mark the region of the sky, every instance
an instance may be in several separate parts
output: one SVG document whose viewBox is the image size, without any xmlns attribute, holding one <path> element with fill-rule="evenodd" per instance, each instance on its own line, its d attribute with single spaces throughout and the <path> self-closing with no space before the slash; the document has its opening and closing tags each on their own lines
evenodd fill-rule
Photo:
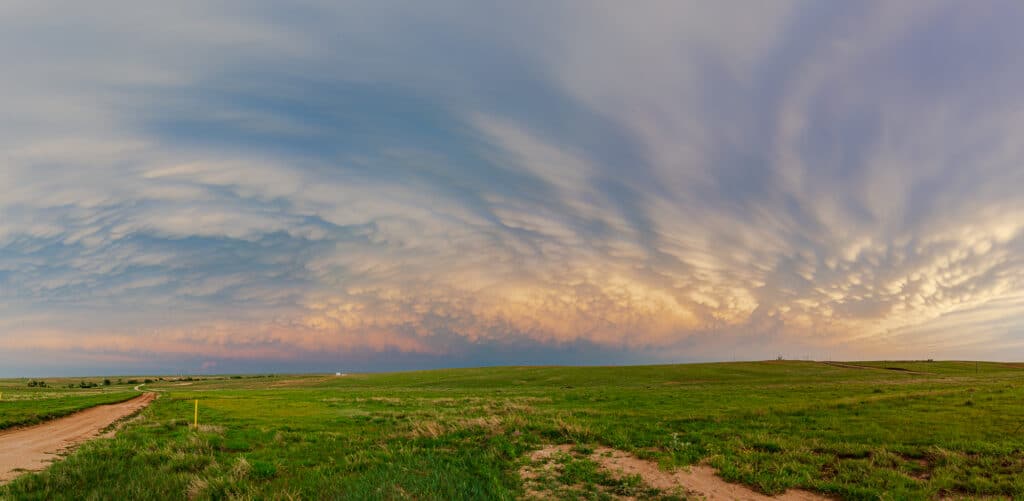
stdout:
<svg viewBox="0 0 1024 501">
<path fill-rule="evenodd" d="M 0 12 L 0 376 L 154 373 L 365 371 L 518 364 L 633 364 L 776 358 L 1024 360 L 1024 30 L 1024 3 L 1012 0 L 873 2 L 770 1 L 479 1 L 183 0 L 174 2 L 5 0 Z"/>
</svg>

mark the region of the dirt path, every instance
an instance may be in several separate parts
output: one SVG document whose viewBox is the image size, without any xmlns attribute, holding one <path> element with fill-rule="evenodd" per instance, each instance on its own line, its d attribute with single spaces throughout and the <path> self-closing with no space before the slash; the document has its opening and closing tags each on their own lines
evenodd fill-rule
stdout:
<svg viewBox="0 0 1024 501">
<path fill-rule="evenodd" d="M 822 362 L 823 364 L 835 367 L 860 370 L 884 370 L 905 373 L 903 374 L 925 375 L 929 375 L 933 373 L 916 371 L 898 367 L 887 367 L 867 366 L 847 363 L 833 362 Z"/>
<path fill-rule="evenodd" d="M 638 475 L 644 484 L 670 494 L 681 494 L 709 501 L 828 501 L 830 498 L 805 490 L 791 489 L 777 496 L 768 496 L 755 491 L 744 485 L 729 483 L 718 476 L 715 469 L 706 465 L 696 465 L 672 471 L 661 470 L 657 463 L 640 459 L 623 451 L 602 447 L 585 456 L 617 477 Z M 520 468 L 520 475 L 525 483 L 527 498 L 542 500 L 551 496 L 539 488 L 544 484 L 537 482 L 561 467 L 554 458 L 560 454 L 573 454 L 571 445 L 554 445 L 535 451 L 530 456 L 531 464 Z M 633 500 L 632 496 L 619 496 L 612 493 L 605 493 L 616 499 Z"/>
<path fill-rule="evenodd" d="M 140 396 L 124 402 L 93 407 L 68 416 L 30 427 L 10 430 L 0 432 L 0 484 L 9 481 L 21 474 L 23 470 L 36 471 L 44 469 L 63 452 L 99 435 L 101 431 L 120 419 L 139 411 L 151 403 L 157 396 L 153 393 L 145 393 Z"/>
</svg>

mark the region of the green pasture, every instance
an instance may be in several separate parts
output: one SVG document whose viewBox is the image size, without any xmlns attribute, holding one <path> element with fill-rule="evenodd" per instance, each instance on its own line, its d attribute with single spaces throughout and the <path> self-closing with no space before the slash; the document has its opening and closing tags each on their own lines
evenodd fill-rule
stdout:
<svg viewBox="0 0 1024 501">
<path fill-rule="evenodd" d="M 843 499 L 1024 498 L 1024 368 L 1011 364 L 960 362 L 875 362 L 835 364 L 786 361 L 629 367 L 519 367 L 447 370 L 385 374 L 207 377 L 187 382 L 170 378 L 143 387 L 160 393 L 160 398 L 112 439 L 95 440 L 44 472 L 25 475 L 0 489 L 0 499 L 514 499 L 530 495 L 572 499 L 683 498 L 686 492 L 651 489 L 640 478 L 611 476 L 583 455 L 562 458 L 560 466 L 528 491 L 519 473 L 533 451 L 549 445 L 572 444 L 581 452 L 610 446 L 671 469 L 702 462 L 715 466 L 723 478 L 771 495 L 796 487 Z M 14 401 L 82 405 L 84 398 L 122 398 L 124 387 L 88 396 L 71 391 L 52 399 Z M 195 400 L 199 401 L 199 429 L 191 427 Z M 6 381 L 0 419 L 6 419 L 7 394 Z"/>
</svg>

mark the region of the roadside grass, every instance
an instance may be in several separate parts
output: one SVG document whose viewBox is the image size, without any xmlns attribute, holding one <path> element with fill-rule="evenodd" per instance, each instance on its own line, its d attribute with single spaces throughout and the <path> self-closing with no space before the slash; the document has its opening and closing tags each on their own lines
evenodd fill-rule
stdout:
<svg viewBox="0 0 1024 501">
<path fill-rule="evenodd" d="M 671 468 L 707 461 L 723 478 L 771 495 L 798 487 L 845 499 L 932 499 L 946 497 L 1024 497 L 1024 369 L 1015 365 L 965 362 L 863 362 L 858 369 L 813 362 L 769 362 L 630 367 L 512 367 L 343 376 L 220 377 L 189 381 L 159 381 L 145 387 L 162 391 L 162 396 L 113 438 L 96 440 L 42 472 L 24 475 L 0 489 L 3 499 L 406 499 L 513 499 L 528 496 L 585 499 L 672 497 L 633 478 L 616 479 L 584 456 L 600 445 L 622 450 Z M 568 443 L 572 451 L 527 488 L 520 474 L 533 450 Z M 200 429 L 191 428 L 194 399 L 200 400 Z"/>
<path fill-rule="evenodd" d="M 46 387 L 27 387 L 28 379 L 0 379 L 0 430 L 12 427 L 30 425 L 71 414 L 80 410 L 98 405 L 120 402 L 138 396 L 131 386 L 124 384 L 120 385 L 98 386 L 94 388 L 67 388 L 67 384 L 75 384 L 85 381 L 102 383 L 102 379 L 92 378 L 76 379 L 48 378 Z"/>
</svg>

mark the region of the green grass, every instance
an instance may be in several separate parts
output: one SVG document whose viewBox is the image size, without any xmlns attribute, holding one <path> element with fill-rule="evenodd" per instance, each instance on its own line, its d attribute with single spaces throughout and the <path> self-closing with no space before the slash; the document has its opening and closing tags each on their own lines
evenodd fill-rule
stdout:
<svg viewBox="0 0 1024 501">
<path fill-rule="evenodd" d="M 114 438 L 95 440 L 42 473 L 24 475 L 0 490 L 0 498 L 35 499 L 249 499 L 514 499 L 526 493 L 519 471 L 534 450 L 552 444 L 574 444 L 579 452 L 607 445 L 659 463 L 664 469 L 708 461 L 726 479 L 774 495 L 794 486 L 846 499 L 929 499 L 947 496 L 1024 498 L 1024 369 L 1012 364 L 960 362 L 856 362 L 868 368 L 837 367 L 815 362 L 763 362 L 661 366 L 581 368 L 549 367 L 448 370 L 339 377 L 329 376 L 222 377 L 187 382 L 163 381 L 146 386 L 163 392 L 161 398 Z M 562 456 L 559 468 L 542 481 L 549 497 L 601 499 L 622 495 L 652 498 L 672 495 L 649 488 L 636 478 L 616 479 L 579 454 Z M 200 399 L 200 430 L 190 430 L 194 399 Z"/>
<path fill-rule="evenodd" d="M 12 427 L 34 424 L 70 414 L 86 408 L 98 405 L 118 402 L 139 396 L 129 385 L 118 385 L 102 386 L 102 379 L 92 378 L 80 378 L 72 379 L 50 378 L 45 380 L 47 387 L 27 387 L 28 379 L 12 379 L 0 380 L 0 430 Z M 68 388 L 67 384 L 77 384 L 83 381 L 95 382 L 101 386 L 93 388 Z"/>
</svg>

